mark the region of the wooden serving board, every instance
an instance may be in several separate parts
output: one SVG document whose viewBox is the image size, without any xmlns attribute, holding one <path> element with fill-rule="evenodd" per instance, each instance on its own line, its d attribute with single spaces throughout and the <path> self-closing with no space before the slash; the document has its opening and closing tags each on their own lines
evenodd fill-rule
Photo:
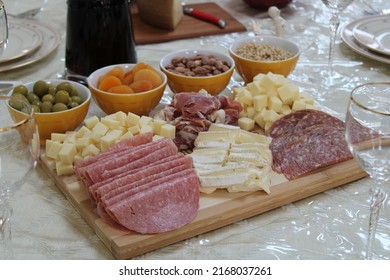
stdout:
<svg viewBox="0 0 390 280">
<path fill-rule="evenodd" d="M 212 2 L 206 3 L 187 5 L 189 7 L 195 8 L 214 15 L 226 21 L 226 27 L 223 29 L 211 23 L 207 22 L 201 20 L 185 14 L 180 22 L 173 31 L 154 27 L 142 21 L 135 6 L 132 10 L 132 15 L 133 27 L 136 44 L 138 45 L 154 43 L 158 43 L 182 39 L 204 36 L 237 32 L 246 31 L 245 26 L 238 21 L 231 15 L 228 13 L 217 4 Z"/>
<path fill-rule="evenodd" d="M 209 195 L 201 194 L 199 211 L 197 217 L 190 223 L 176 230 L 159 234 L 139 234 L 128 230 L 120 226 L 109 223 L 96 214 L 91 204 L 87 190 L 75 175 L 71 176 L 57 176 L 55 170 L 55 164 L 42 155 L 40 161 L 43 168 L 54 180 L 58 187 L 86 221 L 91 226 L 102 241 L 117 259 L 128 259 L 189 238 L 262 213 L 325 191 L 362 178 L 367 175 L 355 160 L 346 161 L 301 178 L 288 182 L 284 177 L 276 173 L 272 175 L 271 194 L 267 195 L 264 191 L 251 192 L 229 193 L 225 190 L 219 190 Z"/>
</svg>

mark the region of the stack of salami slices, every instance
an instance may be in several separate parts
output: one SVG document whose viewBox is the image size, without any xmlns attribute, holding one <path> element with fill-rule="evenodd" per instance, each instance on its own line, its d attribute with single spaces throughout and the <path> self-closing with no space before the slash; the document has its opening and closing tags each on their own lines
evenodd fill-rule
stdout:
<svg viewBox="0 0 390 280">
<path fill-rule="evenodd" d="M 88 189 L 91 199 L 95 204 L 100 216 L 110 219 L 131 230 L 141 233 L 156 233 L 168 231 L 178 228 L 192 221 L 197 214 L 199 206 L 199 192 L 200 184 L 194 168 L 192 168 L 192 159 L 188 156 L 178 153 L 178 149 L 172 140 L 165 138 L 160 140 L 152 141 L 152 133 L 145 133 L 119 142 L 107 150 L 95 156 L 78 162 L 75 168 L 76 173 Z"/>
<path fill-rule="evenodd" d="M 324 112 L 313 110 L 301 110 L 290 113 L 274 123 L 270 129 L 269 136 L 273 137 L 270 146 L 273 157 L 273 163 L 272 167 L 275 172 L 284 174 L 287 179 L 291 180 L 319 169 L 328 166 L 351 159 L 353 157 L 349 150 L 345 137 L 345 124 L 340 120 Z"/>
</svg>

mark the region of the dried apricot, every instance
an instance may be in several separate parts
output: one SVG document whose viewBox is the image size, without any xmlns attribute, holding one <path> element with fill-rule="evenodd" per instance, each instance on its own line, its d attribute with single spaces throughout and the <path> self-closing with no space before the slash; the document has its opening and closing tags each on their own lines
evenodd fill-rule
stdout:
<svg viewBox="0 0 390 280">
<path fill-rule="evenodd" d="M 152 83 L 153 88 L 155 88 L 162 84 L 162 79 L 160 75 L 156 72 L 150 69 L 142 69 L 140 70 L 134 74 L 134 82 L 140 81 L 144 80 L 149 81 Z"/>
<path fill-rule="evenodd" d="M 117 85 L 119 86 L 115 86 L 108 89 L 107 91 L 111 93 L 129 94 L 134 93 L 134 91 L 127 85 Z"/>
<path fill-rule="evenodd" d="M 148 91 L 154 88 L 151 82 L 146 80 L 142 80 L 134 82 L 128 86 L 135 92 L 133 93 L 138 93 Z"/>
<path fill-rule="evenodd" d="M 110 88 L 115 87 L 113 86 L 118 86 L 122 84 L 121 80 L 117 77 L 110 75 L 103 78 L 102 79 L 99 84 L 99 89 L 105 91 L 106 91 Z"/>
</svg>

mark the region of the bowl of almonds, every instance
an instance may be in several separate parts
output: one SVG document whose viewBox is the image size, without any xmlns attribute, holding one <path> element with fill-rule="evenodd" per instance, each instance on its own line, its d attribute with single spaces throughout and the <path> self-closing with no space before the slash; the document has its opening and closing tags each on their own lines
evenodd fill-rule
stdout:
<svg viewBox="0 0 390 280">
<path fill-rule="evenodd" d="M 166 74 L 168 81 L 168 85 L 173 93 L 188 92 L 197 92 L 201 90 L 205 90 L 212 95 L 217 95 L 225 89 L 229 83 L 235 67 L 235 61 L 227 54 L 210 50 L 200 49 L 184 49 L 171 52 L 164 56 L 160 62 L 160 70 Z"/>
</svg>

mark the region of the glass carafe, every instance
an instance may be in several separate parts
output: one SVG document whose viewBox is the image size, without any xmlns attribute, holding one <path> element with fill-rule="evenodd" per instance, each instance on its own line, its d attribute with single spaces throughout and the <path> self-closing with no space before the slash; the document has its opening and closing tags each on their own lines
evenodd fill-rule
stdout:
<svg viewBox="0 0 390 280">
<path fill-rule="evenodd" d="M 67 0 L 67 6 L 66 52 L 65 75 L 67 79 L 85 83 L 89 74 L 102 67 L 109 65 L 123 63 L 136 63 L 137 61 L 131 15 L 129 7 L 130 5 L 130 0 Z"/>
</svg>

